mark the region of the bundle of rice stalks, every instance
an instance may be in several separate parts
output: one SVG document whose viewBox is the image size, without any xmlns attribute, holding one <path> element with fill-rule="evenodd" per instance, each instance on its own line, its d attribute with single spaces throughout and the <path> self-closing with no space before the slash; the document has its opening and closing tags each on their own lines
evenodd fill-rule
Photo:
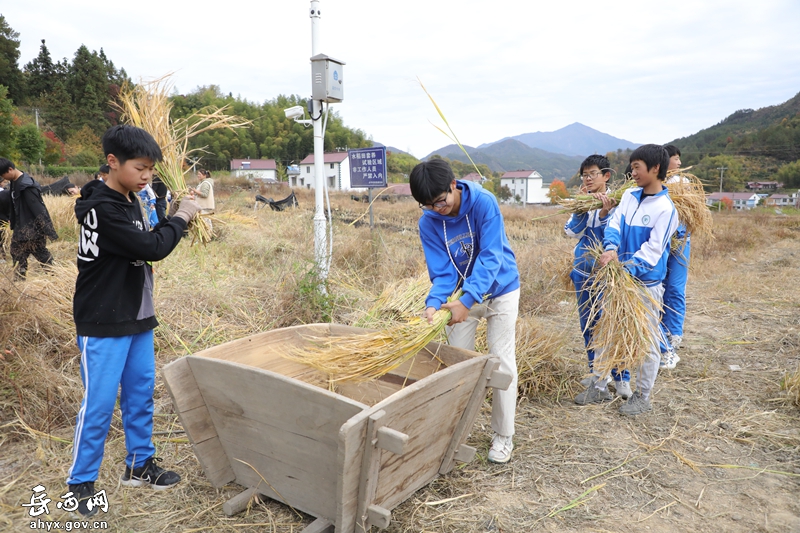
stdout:
<svg viewBox="0 0 800 533">
<path fill-rule="evenodd" d="M 676 208 L 681 223 L 687 226 L 688 233 L 700 236 L 711 237 L 712 227 L 712 220 L 711 213 L 706 203 L 706 195 L 701 181 L 694 175 L 685 171 L 692 167 L 685 169 L 679 169 L 668 172 L 666 184 L 671 199 Z"/>
<path fill-rule="evenodd" d="M 203 149 L 188 149 L 188 142 L 192 137 L 214 129 L 233 129 L 248 126 L 251 122 L 232 115 L 224 114 L 229 106 L 220 108 L 210 107 L 201 112 L 196 112 L 187 117 L 174 120 L 169 119 L 172 103 L 168 100 L 172 85 L 169 75 L 158 79 L 136 85 L 127 84 L 121 89 L 116 106 L 120 111 L 122 120 L 130 124 L 144 129 L 152 135 L 162 150 L 163 160 L 156 164 L 156 170 L 168 189 L 172 191 L 174 199 L 179 201 L 188 191 L 184 175 L 190 170 L 184 168 L 184 163 L 190 154 Z M 189 224 L 189 231 L 193 238 L 203 243 L 209 242 L 212 236 L 207 225 L 200 222 L 198 214 Z"/>
<path fill-rule="evenodd" d="M 43 200 L 53 223 L 55 230 L 61 239 L 76 240 L 78 236 L 79 225 L 75 215 L 75 202 L 78 196 L 60 196 L 44 195 Z"/>
<path fill-rule="evenodd" d="M 582 214 L 593 210 L 602 208 L 602 202 L 591 195 L 580 195 L 570 198 L 557 199 L 558 204 L 563 208 L 559 210 L 559 213 Z M 621 186 L 606 193 L 609 197 L 614 199 L 619 203 L 625 191 L 637 185 L 633 180 L 624 181 Z"/>
<path fill-rule="evenodd" d="M 6 255 L 10 254 L 10 248 L 12 233 L 9 222 L 5 221 L 0 221 L 0 249 Z"/>
<path fill-rule="evenodd" d="M 449 310 L 441 309 L 434 314 L 432 323 L 418 316 L 409 320 L 375 332 L 333 337 L 321 340 L 309 337 L 310 345 L 291 349 L 282 355 L 287 358 L 313 367 L 327 375 L 331 385 L 341 382 L 365 382 L 377 379 L 398 367 L 415 355 L 428 344 L 441 336 L 452 315 Z M 460 289 L 449 300 L 460 297 Z"/>
<path fill-rule="evenodd" d="M 425 299 L 431 287 L 428 272 L 421 272 L 417 277 L 398 280 L 388 285 L 382 292 L 378 298 L 365 314 L 352 324 L 357 327 L 368 328 L 379 328 L 389 323 L 395 323 L 406 322 L 421 315 L 425 308 Z"/>
<path fill-rule="evenodd" d="M 800 406 L 800 365 L 794 373 L 787 373 L 784 377 L 781 383 L 781 390 L 785 390 L 790 401 L 795 405 Z"/>
<path fill-rule="evenodd" d="M 603 267 L 597 266 L 593 272 L 589 289 L 594 303 L 589 311 L 589 323 L 597 319 L 590 348 L 594 349 L 597 354 L 593 366 L 602 376 L 607 377 L 613 369 L 636 369 L 644 360 L 654 344 L 658 343 L 660 334 L 658 326 L 660 318 L 659 306 L 640 281 L 626 271 L 622 262 L 615 260 Z M 598 245 L 587 252 L 596 260 L 603 252 L 602 246 Z"/>
</svg>

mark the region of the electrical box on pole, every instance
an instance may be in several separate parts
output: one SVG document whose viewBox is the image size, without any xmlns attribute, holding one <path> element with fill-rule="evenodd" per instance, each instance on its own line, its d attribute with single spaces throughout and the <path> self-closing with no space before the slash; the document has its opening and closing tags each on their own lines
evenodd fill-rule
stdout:
<svg viewBox="0 0 800 533">
<path fill-rule="evenodd" d="M 322 101 L 330 103 L 337 103 L 343 101 L 343 67 L 345 63 L 323 54 L 318 54 L 310 58 L 312 65 L 312 99 L 318 101 Z"/>
</svg>

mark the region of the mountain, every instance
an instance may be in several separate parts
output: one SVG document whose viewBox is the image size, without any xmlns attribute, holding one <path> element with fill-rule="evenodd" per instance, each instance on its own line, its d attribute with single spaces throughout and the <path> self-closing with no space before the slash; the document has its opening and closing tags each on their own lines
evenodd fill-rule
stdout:
<svg viewBox="0 0 800 533">
<path fill-rule="evenodd" d="M 409 155 L 408 153 L 404 151 L 392 146 L 384 145 L 381 143 L 374 141 L 372 143 L 373 148 L 374 147 L 381 147 L 381 146 L 385 147 L 387 152 L 389 152 L 397 154 L 402 154 Z"/>
<path fill-rule="evenodd" d="M 479 145 L 479 150 L 509 139 L 514 139 L 530 147 L 570 156 L 578 156 L 585 157 L 592 154 L 603 154 L 620 149 L 634 149 L 640 145 L 626 140 L 617 138 L 576 122 L 558 130 L 550 132 L 541 132 L 527 133 L 505 138 L 498 142 Z"/>
<path fill-rule="evenodd" d="M 548 182 L 554 178 L 567 178 L 575 174 L 583 158 L 582 156 L 569 156 L 530 147 L 517 140 L 511 138 L 480 148 L 464 146 L 476 164 L 485 164 L 494 172 L 504 172 L 518 170 L 537 170 Z M 432 155 L 436 155 L 468 163 L 468 158 L 458 146 L 453 144 L 434 151 L 423 159 L 429 159 Z"/>
<path fill-rule="evenodd" d="M 800 92 L 792 98 L 781 104 L 765 107 L 757 110 L 749 109 L 738 110 L 717 124 L 689 136 L 671 141 L 689 156 L 706 154 L 710 155 L 725 154 L 744 156 L 765 156 L 784 161 L 792 161 L 800 158 L 800 130 L 797 126 L 800 115 Z"/>
</svg>

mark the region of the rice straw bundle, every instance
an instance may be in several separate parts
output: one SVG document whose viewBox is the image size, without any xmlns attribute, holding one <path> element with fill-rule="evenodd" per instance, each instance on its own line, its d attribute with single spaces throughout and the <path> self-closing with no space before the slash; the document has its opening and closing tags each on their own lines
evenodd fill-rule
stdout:
<svg viewBox="0 0 800 533">
<path fill-rule="evenodd" d="M 434 314 L 432 323 L 418 316 L 380 331 L 333 337 L 323 340 L 308 338 L 311 342 L 310 346 L 293 348 L 282 355 L 288 359 L 309 365 L 327 375 L 332 386 L 338 382 L 365 382 L 377 379 L 401 365 L 442 334 L 452 315 L 449 310 L 440 309 Z M 462 292 L 458 290 L 449 300 L 457 299 Z"/>
<path fill-rule="evenodd" d="M 625 270 L 623 263 L 616 259 L 603 267 L 597 266 L 592 274 L 589 290 L 594 302 L 589 311 L 588 324 L 597 319 L 592 335 L 591 348 L 597 352 L 593 368 L 606 378 L 612 370 L 635 369 L 640 365 L 659 338 L 659 312 L 652 310 L 658 308 L 657 303 L 649 294 L 641 282 Z M 596 259 L 604 252 L 602 246 L 598 244 L 587 252 Z"/>
<path fill-rule="evenodd" d="M 677 211 L 681 223 L 687 227 L 687 236 L 691 234 L 711 237 L 712 221 L 711 213 L 706 203 L 706 195 L 701 181 L 694 175 L 685 171 L 692 167 L 685 169 L 678 169 L 668 172 L 666 186 Z"/>
<path fill-rule="evenodd" d="M 12 233 L 10 227 L 10 223 L 6 221 L 0 221 L 0 249 L 6 254 L 10 254 L 10 246 L 12 237 Z"/>
<path fill-rule="evenodd" d="M 570 213 L 579 214 L 586 213 L 593 210 L 602 208 L 602 202 L 591 195 L 586 194 L 568 198 L 558 199 L 557 202 L 562 208 L 558 213 Z M 616 200 L 618 205 L 625 191 L 636 186 L 635 181 L 629 180 L 624 182 L 621 186 L 616 189 L 609 191 L 606 195 Z"/>
<path fill-rule="evenodd" d="M 388 285 L 382 292 L 376 301 L 365 314 L 352 324 L 357 327 L 368 328 L 378 328 L 389 323 L 406 322 L 413 318 L 421 315 L 425 308 L 425 298 L 430 289 L 431 285 L 427 272 L 421 272 L 417 277 L 398 280 Z"/>
<path fill-rule="evenodd" d="M 119 103 L 114 103 L 120 111 L 122 120 L 132 125 L 142 128 L 152 135 L 162 150 L 163 160 L 156 164 L 156 170 L 167 188 L 173 192 L 174 201 L 178 201 L 189 192 L 184 178 L 189 169 L 184 169 L 184 163 L 189 155 L 201 149 L 188 149 L 188 143 L 190 138 L 208 131 L 218 129 L 235 129 L 249 125 L 251 122 L 238 117 L 224 113 L 229 106 L 220 108 L 210 107 L 203 112 L 195 112 L 187 117 L 174 120 L 169 119 L 172 104 L 169 100 L 169 93 L 172 87 L 170 74 L 152 81 L 142 82 L 137 85 L 125 84 L 119 94 Z M 189 231 L 195 240 L 205 243 L 210 242 L 211 234 L 207 225 L 196 216 L 189 223 Z"/>
<path fill-rule="evenodd" d="M 797 369 L 794 373 L 787 373 L 784 377 L 781 383 L 781 389 L 786 391 L 791 402 L 800 407 L 800 365 Z"/>
</svg>

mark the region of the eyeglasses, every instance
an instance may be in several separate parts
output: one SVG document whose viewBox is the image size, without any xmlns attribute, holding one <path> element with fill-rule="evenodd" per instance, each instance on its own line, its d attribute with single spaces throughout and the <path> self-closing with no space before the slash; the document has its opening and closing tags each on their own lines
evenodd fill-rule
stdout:
<svg viewBox="0 0 800 533">
<path fill-rule="evenodd" d="M 424 210 L 431 210 L 441 208 L 447 206 L 447 199 L 451 191 L 448 191 L 443 199 L 435 201 L 431 204 L 419 204 L 419 207 Z"/>
<path fill-rule="evenodd" d="M 581 174 L 581 178 L 584 180 L 590 179 L 588 178 L 596 179 L 600 176 L 602 176 L 602 172 L 597 170 L 587 173 Z"/>
</svg>

